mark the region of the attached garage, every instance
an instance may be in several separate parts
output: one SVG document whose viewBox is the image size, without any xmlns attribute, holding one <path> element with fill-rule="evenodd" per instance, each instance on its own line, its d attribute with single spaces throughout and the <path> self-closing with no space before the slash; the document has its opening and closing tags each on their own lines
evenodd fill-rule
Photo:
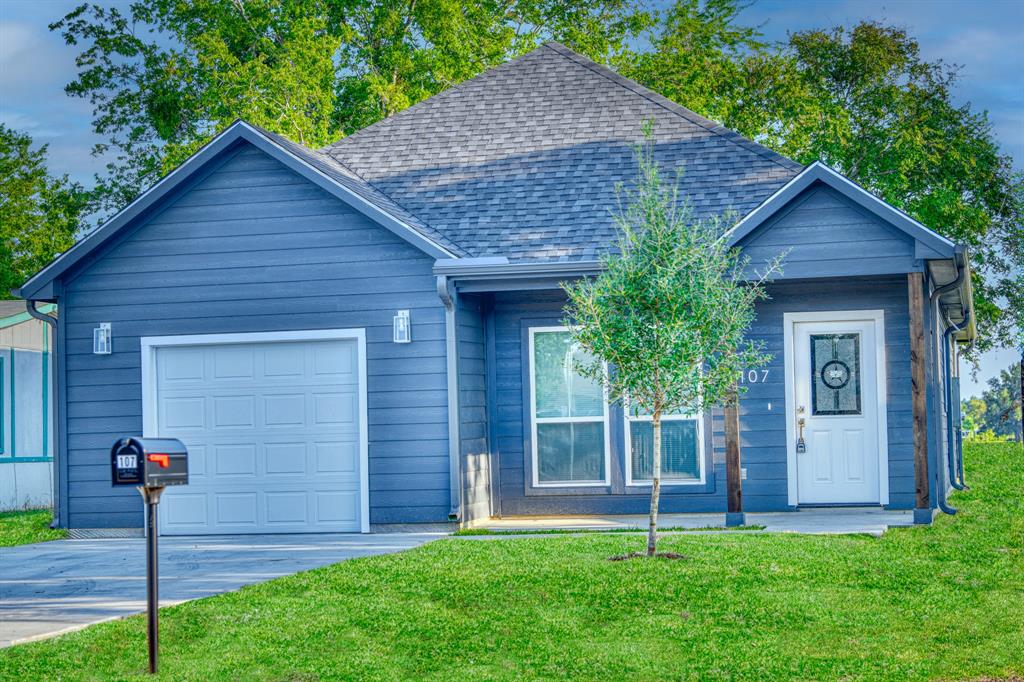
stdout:
<svg viewBox="0 0 1024 682">
<path fill-rule="evenodd" d="M 269 533 L 368 532 L 365 343 L 362 330 L 318 331 L 300 332 L 152 337 L 142 338 L 144 432 L 148 435 L 180 438 L 190 450 L 190 481 L 188 487 L 167 489 L 160 506 L 160 530 L 167 535 Z"/>
</svg>

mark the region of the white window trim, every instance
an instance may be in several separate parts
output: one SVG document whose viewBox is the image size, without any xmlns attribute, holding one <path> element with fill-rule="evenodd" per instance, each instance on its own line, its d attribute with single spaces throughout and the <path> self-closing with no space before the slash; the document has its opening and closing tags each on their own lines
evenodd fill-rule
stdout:
<svg viewBox="0 0 1024 682">
<path fill-rule="evenodd" d="M 605 487 L 610 486 L 611 454 L 609 408 L 606 392 L 603 404 L 603 415 L 599 417 L 536 417 L 536 394 L 534 357 L 535 337 L 536 333 L 569 332 L 569 328 L 565 326 L 542 326 L 529 328 L 528 339 L 529 408 L 531 435 L 531 452 L 532 488 L 560 488 Z M 585 423 L 603 422 L 604 453 L 605 478 L 600 481 L 539 482 L 539 464 L 537 434 L 537 423 Z"/>
<path fill-rule="evenodd" d="M 662 476 L 661 481 L 662 487 L 673 486 L 690 486 L 706 484 L 705 448 L 704 437 L 704 419 L 703 414 L 678 414 L 676 415 L 662 415 L 662 422 L 669 421 L 696 420 L 697 424 L 697 461 L 699 469 L 699 478 L 693 479 L 668 479 Z M 631 422 L 636 421 L 652 421 L 653 417 L 646 415 L 631 416 L 628 401 L 624 406 L 625 458 L 624 462 L 626 485 L 630 487 L 649 487 L 653 485 L 652 480 L 633 479 L 632 471 Z"/>
<path fill-rule="evenodd" d="M 360 511 L 360 529 L 362 533 L 370 533 L 368 470 L 368 430 L 366 333 L 364 328 L 312 330 L 277 332 L 234 333 L 142 337 L 140 341 L 141 353 L 141 377 L 143 420 L 143 436 L 148 437 L 158 437 L 157 369 L 156 362 L 158 348 L 180 346 L 200 346 L 274 342 L 342 340 L 355 340 L 357 345 L 357 362 L 359 407 Z"/>
</svg>

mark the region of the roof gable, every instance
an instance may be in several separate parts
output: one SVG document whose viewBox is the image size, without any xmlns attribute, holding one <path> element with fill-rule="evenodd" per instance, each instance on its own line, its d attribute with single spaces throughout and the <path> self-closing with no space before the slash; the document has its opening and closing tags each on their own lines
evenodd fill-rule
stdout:
<svg viewBox="0 0 1024 682">
<path fill-rule="evenodd" d="M 49 300 L 57 297 L 55 282 L 60 276 L 102 246 L 109 243 L 125 229 L 152 211 L 173 192 L 215 165 L 225 153 L 244 143 L 249 143 L 374 221 L 435 258 L 451 258 L 461 255 L 460 250 L 392 201 L 333 160 L 242 121 L 237 121 L 217 136 L 176 169 L 163 178 L 105 223 L 78 242 L 26 282 L 16 294 L 25 299 Z"/>
<path fill-rule="evenodd" d="M 956 252 L 956 245 L 903 212 L 880 199 L 820 161 L 816 161 L 749 213 L 727 233 L 730 245 L 740 245 L 815 183 L 820 183 L 837 192 L 856 205 L 915 240 L 917 259 L 951 258 Z"/>
<path fill-rule="evenodd" d="M 617 232 L 611 214 L 617 204 L 616 184 L 631 182 L 637 176 L 633 147 L 642 137 L 643 122 L 654 120 L 655 158 L 669 170 L 684 169 L 679 187 L 699 215 L 708 216 L 731 210 L 744 215 L 796 175 L 801 166 L 702 117 L 557 44 L 550 43 L 341 140 L 324 151 L 462 247 L 472 257 L 505 256 L 512 260 L 591 260 L 607 249 Z"/>
</svg>

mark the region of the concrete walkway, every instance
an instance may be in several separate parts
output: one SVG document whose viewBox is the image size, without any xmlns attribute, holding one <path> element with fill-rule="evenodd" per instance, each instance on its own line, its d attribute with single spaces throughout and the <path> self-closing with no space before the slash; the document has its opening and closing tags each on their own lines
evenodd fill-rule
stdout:
<svg viewBox="0 0 1024 682">
<path fill-rule="evenodd" d="M 877 507 L 859 508 L 828 508 L 806 509 L 792 512 L 746 513 L 746 526 L 765 526 L 764 532 L 785 532 L 815 534 L 862 534 L 881 535 L 887 528 L 913 525 L 912 511 L 888 510 Z M 504 532 L 515 532 L 557 529 L 562 530 L 592 530 L 629 529 L 646 530 L 648 516 L 632 515 L 604 515 L 598 516 L 529 517 L 525 516 L 486 520 L 473 526 Z M 689 514 L 666 514 L 659 514 L 659 525 L 662 529 L 675 528 L 719 528 L 725 526 L 725 513 Z"/>
<path fill-rule="evenodd" d="M 99 622 L 145 611 L 145 539 L 65 540 L 0 549 L 0 647 L 57 635 Z M 354 558 L 403 551 L 445 535 L 441 534 L 401 534 L 176 537 L 160 538 L 160 606 L 236 590 L 243 586 Z"/>
</svg>

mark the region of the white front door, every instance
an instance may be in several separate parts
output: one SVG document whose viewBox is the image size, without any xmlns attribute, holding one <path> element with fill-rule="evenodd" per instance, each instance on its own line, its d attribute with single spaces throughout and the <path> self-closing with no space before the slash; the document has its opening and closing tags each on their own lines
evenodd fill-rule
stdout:
<svg viewBox="0 0 1024 682">
<path fill-rule="evenodd" d="M 821 320 L 786 321 L 792 325 L 790 356 L 787 360 L 792 368 L 792 384 L 790 457 L 795 459 L 797 504 L 876 504 L 882 502 L 880 488 L 880 444 L 878 343 L 882 332 L 875 320 L 830 320 L 828 314 Z"/>
</svg>

